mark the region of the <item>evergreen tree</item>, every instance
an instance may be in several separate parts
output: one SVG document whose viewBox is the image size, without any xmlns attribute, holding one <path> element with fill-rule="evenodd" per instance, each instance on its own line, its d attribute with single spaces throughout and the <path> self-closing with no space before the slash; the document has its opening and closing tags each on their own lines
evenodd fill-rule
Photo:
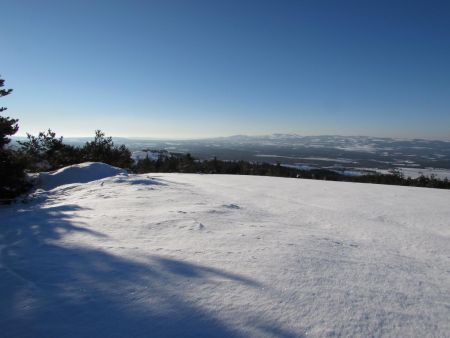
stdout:
<svg viewBox="0 0 450 338">
<path fill-rule="evenodd" d="M 10 136 L 14 135 L 18 130 L 18 120 L 8 117 L 0 115 L 0 203 L 8 202 L 21 193 L 23 193 L 28 187 L 25 177 L 24 168 L 24 164 L 17 155 L 17 153 L 6 147 L 10 142 Z M 12 91 L 12 89 L 3 89 L 5 80 L 0 79 L 0 98 L 9 95 Z M 2 113 L 8 109 L 4 107 L 0 107 L 0 113 Z"/>
<path fill-rule="evenodd" d="M 82 149 L 84 155 L 84 159 L 87 161 L 103 162 L 111 165 L 123 168 L 129 168 L 133 165 L 133 161 L 131 157 L 131 153 L 128 148 L 124 145 L 118 147 L 114 145 L 112 137 L 105 137 L 105 134 L 100 130 L 96 130 L 94 140 L 86 143 Z"/>
<path fill-rule="evenodd" d="M 18 130 L 18 119 L 13 119 L 9 117 L 5 117 L 0 115 L 0 149 L 4 149 L 5 145 L 9 144 L 10 140 L 9 136 L 14 135 Z M 12 91 L 12 89 L 1 89 L 4 85 L 5 80 L 0 78 L 0 98 L 9 95 Z M 5 107 L 0 107 L 0 114 L 1 114 L 8 109 Z"/>
<path fill-rule="evenodd" d="M 21 141 L 17 142 L 21 145 L 20 149 L 26 161 L 28 169 L 32 171 L 53 170 L 66 166 L 83 162 L 82 153 L 80 149 L 63 143 L 63 137 L 56 137 L 56 133 L 50 129 L 46 132 L 40 132 L 37 137 L 27 133 L 27 141 Z"/>
</svg>

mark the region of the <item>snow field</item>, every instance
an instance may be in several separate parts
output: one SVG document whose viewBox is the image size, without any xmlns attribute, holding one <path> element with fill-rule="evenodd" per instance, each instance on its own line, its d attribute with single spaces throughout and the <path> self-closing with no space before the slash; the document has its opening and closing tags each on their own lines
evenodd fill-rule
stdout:
<svg viewBox="0 0 450 338">
<path fill-rule="evenodd" d="M 113 176 L 103 175 L 100 180 L 84 179 L 76 183 L 79 172 L 58 181 L 60 185 L 49 191 L 38 190 L 29 203 L 0 208 L 0 331 L 7 337 L 92 337 L 97 336 L 120 337 L 231 337 L 416 336 L 447 337 L 450 332 L 450 226 L 449 191 L 432 189 L 250 176 L 175 174 L 127 175 L 102 164 L 87 164 L 82 167 L 83 175 L 95 179 L 98 173 L 111 170 Z"/>
</svg>

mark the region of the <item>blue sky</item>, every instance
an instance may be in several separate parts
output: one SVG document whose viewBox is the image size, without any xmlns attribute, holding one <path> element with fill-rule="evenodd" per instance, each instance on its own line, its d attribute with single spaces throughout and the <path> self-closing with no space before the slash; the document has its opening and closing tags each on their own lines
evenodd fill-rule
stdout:
<svg viewBox="0 0 450 338">
<path fill-rule="evenodd" d="M 384 136 L 450 139 L 450 1 L 364 1 L 279 0 L 275 1 L 170 1 L 42 1 L 0 0 L 2 31 L 0 39 L 0 73 L 14 93 L 0 102 L 9 107 L 8 114 L 20 119 L 20 134 L 33 133 L 50 128 L 63 136 L 88 136 L 98 127 L 113 136 L 189 138 L 242 134 L 297 133 L 307 135 L 327 134 Z"/>
</svg>

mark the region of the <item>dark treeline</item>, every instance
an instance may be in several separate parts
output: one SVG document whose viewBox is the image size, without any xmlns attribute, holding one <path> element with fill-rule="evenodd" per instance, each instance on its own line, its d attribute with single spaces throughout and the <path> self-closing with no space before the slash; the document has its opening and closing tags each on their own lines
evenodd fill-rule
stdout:
<svg viewBox="0 0 450 338">
<path fill-rule="evenodd" d="M 93 141 L 86 142 L 84 145 L 79 147 L 65 144 L 62 137 L 57 138 L 54 132 L 50 129 L 46 132 L 42 132 L 35 136 L 27 134 L 27 141 L 18 141 L 19 147 L 16 151 L 18 156 L 22 158 L 27 170 L 32 172 L 47 171 L 55 170 L 70 165 L 85 162 L 103 162 L 117 167 L 126 168 L 131 168 L 133 164 L 131 153 L 124 145 L 116 146 L 111 137 L 106 137 L 102 131 L 96 129 Z"/>
<path fill-rule="evenodd" d="M 213 174 L 257 175 L 262 176 L 271 176 L 297 178 L 352 182 L 382 184 L 450 189 L 450 183 L 447 179 L 441 180 L 433 176 L 429 177 L 421 176 L 415 179 L 409 178 L 405 178 L 400 172 L 394 172 L 391 174 L 378 174 L 359 176 L 346 176 L 330 170 L 322 169 L 315 169 L 307 171 L 283 166 L 279 164 L 260 163 L 244 161 L 222 161 L 216 158 L 202 161 L 196 160 L 189 154 L 172 154 L 169 156 L 159 156 L 158 160 L 153 160 L 148 157 L 137 162 L 133 167 L 133 171 L 137 173 L 164 172 L 196 173 Z"/>
</svg>

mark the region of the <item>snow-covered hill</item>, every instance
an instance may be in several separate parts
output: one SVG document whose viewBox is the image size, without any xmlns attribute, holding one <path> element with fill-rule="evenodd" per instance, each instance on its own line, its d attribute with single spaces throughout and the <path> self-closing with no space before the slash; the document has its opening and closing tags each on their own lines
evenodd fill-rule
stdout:
<svg viewBox="0 0 450 338">
<path fill-rule="evenodd" d="M 174 174 L 128 175 L 103 164 L 87 164 L 72 171 L 86 178 L 78 181 L 66 169 L 52 174 L 52 185 L 42 176 L 42 186 L 52 190 L 37 190 L 29 203 L 0 207 L 0 337 L 203 337 L 402 336 L 450 336 L 450 191 L 429 189 L 247 176 Z M 97 177 L 98 172 L 114 175 Z"/>
</svg>

